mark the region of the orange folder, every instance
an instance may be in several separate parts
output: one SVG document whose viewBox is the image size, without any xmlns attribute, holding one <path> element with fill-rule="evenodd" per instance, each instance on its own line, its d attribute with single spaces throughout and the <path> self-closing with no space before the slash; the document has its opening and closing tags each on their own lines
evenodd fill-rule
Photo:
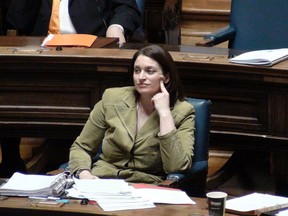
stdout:
<svg viewBox="0 0 288 216">
<path fill-rule="evenodd" d="M 94 35 L 84 34 L 61 34 L 57 35 L 49 34 L 44 40 L 42 44 L 42 46 L 67 46 L 86 47 L 91 47 L 94 42 L 97 38 L 98 37 Z"/>
</svg>

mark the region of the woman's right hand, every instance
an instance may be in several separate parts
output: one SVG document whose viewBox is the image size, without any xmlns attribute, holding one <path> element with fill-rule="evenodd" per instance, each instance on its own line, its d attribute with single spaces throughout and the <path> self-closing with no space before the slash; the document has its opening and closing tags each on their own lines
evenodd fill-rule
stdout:
<svg viewBox="0 0 288 216">
<path fill-rule="evenodd" d="M 84 171 L 80 172 L 79 177 L 79 179 L 98 179 L 98 177 L 93 175 L 92 174 L 89 170 L 82 170 Z"/>
</svg>

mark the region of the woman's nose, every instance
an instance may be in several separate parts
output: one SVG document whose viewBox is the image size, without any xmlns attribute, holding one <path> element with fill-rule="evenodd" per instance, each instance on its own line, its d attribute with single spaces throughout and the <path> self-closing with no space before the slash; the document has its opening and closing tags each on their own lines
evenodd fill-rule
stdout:
<svg viewBox="0 0 288 216">
<path fill-rule="evenodd" d="M 139 75 L 139 79 L 143 79 L 142 80 L 146 78 L 145 71 L 142 70 Z"/>
</svg>

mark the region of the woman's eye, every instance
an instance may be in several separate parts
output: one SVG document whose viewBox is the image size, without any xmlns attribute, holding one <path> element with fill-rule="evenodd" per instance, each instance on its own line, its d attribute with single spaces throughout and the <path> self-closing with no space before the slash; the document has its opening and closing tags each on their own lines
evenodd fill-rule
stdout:
<svg viewBox="0 0 288 216">
<path fill-rule="evenodd" d="M 138 69 L 134 69 L 134 73 L 137 74 L 139 74 L 141 70 Z"/>
<path fill-rule="evenodd" d="M 150 69 L 146 71 L 148 74 L 153 74 L 157 71 L 156 70 Z"/>
</svg>

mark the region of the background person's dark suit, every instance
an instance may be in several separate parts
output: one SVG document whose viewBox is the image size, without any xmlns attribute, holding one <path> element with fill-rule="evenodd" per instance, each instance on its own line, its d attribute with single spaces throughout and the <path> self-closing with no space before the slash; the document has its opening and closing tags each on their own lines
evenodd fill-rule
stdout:
<svg viewBox="0 0 288 216">
<path fill-rule="evenodd" d="M 135 0 L 69 0 L 69 13 L 73 24 L 77 32 L 77 33 L 88 34 L 93 34 L 99 36 L 105 36 L 107 27 L 113 24 L 119 24 L 124 28 L 126 37 L 128 35 L 141 25 L 142 19 Z M 43 36 L 47 35 L 51 12 L 52 4 L 52 0 L 13 0 L 7 14 L 7 20 L 11 28 L 18 30 L 18 34 L 26 35 Z M 107 26 L 105 25 L 103 20 L 105 20 Z"/>
</svg>

